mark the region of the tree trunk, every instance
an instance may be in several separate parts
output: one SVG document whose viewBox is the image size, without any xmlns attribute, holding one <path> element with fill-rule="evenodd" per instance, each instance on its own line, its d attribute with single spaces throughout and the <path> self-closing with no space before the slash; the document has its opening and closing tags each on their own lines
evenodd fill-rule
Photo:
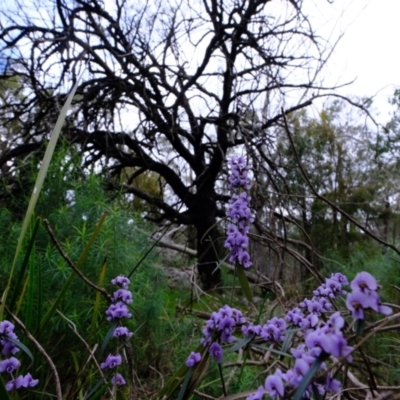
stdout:
<svg viewBox="0 0 400 400">
<path fill-rule="evenodd" d="M 202 287 L 206 291 L 213 290 L 221 285 L 221 272 L 218 263 L 219 258 L 218 251 L 220 244 L 218 241 L 220 238 L 216 224 L 217 220 L 216 216 L 217 210 L 214 190 L 208 190 L 199 190 L 196 196 L 196 201 L 191 208 L 193 218 L 197 233 L 197 247 L 198 261 L 197 265 Z"/>
<path fill-rule="evenodd" d="M 196 227 L 197 231 L 197 243 L 198 259 L 197 266 L 202 286 L 205 291 L 215 290 L 214 289 L 221 285 L 221 271 L 217 261 L 219 260 L 218 253 L 218 249 L 220 245 L 218 242 L 218 232 L 215 225 L 216 221 L 205 219 L 203 223 L 199 223 Z"/>
</svg>

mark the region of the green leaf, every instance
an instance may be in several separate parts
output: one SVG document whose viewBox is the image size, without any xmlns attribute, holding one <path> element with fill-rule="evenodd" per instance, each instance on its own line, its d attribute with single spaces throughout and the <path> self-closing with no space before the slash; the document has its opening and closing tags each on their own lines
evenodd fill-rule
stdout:
<svg viewBox="0 0 400 400">
<path fill-rule="evenodd" d="M 286 332 L 284 341 L 282 345 L 282 352 L 287 352 L 292 342 L 294 335 L 301 329 L 287 329 Z"/>
<path fill-rule="evenodd" d="M 189 368 L 186 374 L 185 378 L 178 396 L 177 400 L 182 400 L 184 396 L 188 385 L 191 377 L 193 373 L 193 367 Z"/>
<path fill-rule="evenodd" d="M 252 295 L 249 283 L 246 275 L 245 274 L 243 267 L 238 265 L 236 268 L 238 279 L 243 292 L 247 300 L 251 302 L 253 301 Z"/>
<path fill-rule="evenodd" d="M 86 396 L 85 394 L 84 400 L 94 400 L 100 397 L 107 389 L 107 388 L 111 386 L 111 382 L 104 385 L 105 386 L 99 387 L 101 386 L 104 381 L 105 383 L 105 377 L 104 377 L 100 379 L 96 384 L 90 391 Z"/>
<path fill-rule="evenodd" d="M 293 400 L 301 400 L 303 396 L 303 394 L 309 385 L 312 379 L 319 369 L 322 362 L 326 360 L 328 356 L 329 355 L 323 354 L 318 357 L 310 367 L 307 373 L 302 380 L 295 393 Z"/>
<path fill-rule="evenodd" d="M 118 321 L 114 321 L 111 326 L 109 330 L 106 335 L 101 347 L 98 358 L 101 359 L 102 359 L 105 349 L 111 338 L 114 332 L 116 327 L 117 327 Z"/>
<path fill-rule="evenodd" d="M 234 352 L 246 346 L 254 337 L 254 335 L 250 335 L 243 338 L 234 344 L 228 351 L 230 354 L 230 352 Z"/>
<path fill-rule="evenodd" d="M 269 351 L 276 354 L 287 357 L 291 357 L 293 356 L 289 354 L 279 350 L 277 350 L 273 348 L 260 345 L 256 344 L 251 344 L 252 347 L 255 347 L 261 349 L 265 351 Z"/>
<path fill-rule="evenodd" d="M 363 319 L 357 319 L 355 323 L 355 329 L 356 335 L 361 336 L 363 336 L 365 325 L 365 320 Z"/>
</svg>

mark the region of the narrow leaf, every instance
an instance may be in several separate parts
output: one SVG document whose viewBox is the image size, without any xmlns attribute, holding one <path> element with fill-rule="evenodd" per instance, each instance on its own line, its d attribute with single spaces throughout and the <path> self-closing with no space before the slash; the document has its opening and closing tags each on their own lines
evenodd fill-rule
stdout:
<svg viewBox="0 0 400 400">
<path fill-rule="evenodd" d="M 320 366 L 324 360 L 328 357 L 324 354 L 318 357 L 310 367 L 308 371 L 302 380 L 295 393 L 293 400 L 301 400 L 303 397 L 303 395 L 310 383 L 312 379 L 317 372 L 320 368 Z"/>
<path fill-rule="evenodd" d="M 93 308 L 93 312 L 90 329 L 90 335 L 93 339 L 93 337 L 96 331 L 97 326 L 97 322 L 100 308 L 101 298 L 101 293 L 97 291 L 96 292 L 95 299 Z M 99 277 L 98 284 L 99 287 L 102 287 L 105 279 L 105 277 L 107 266 L 107 262 L 108 261 L 104 260 Z"/>
<path fill-rule="evenodd" d="M 10 303 L 9 307 L 11 311 L 15 313 L 14 310 L 14 306 L 18 296 L 20 289 L 28 264 L 30 257 L 35 241 L 36 235 L 38 231 L 39 225 L 40 227 L 41 218 L 37 218 L 26 252 L 16 280 L 15 279 L 13 294 Z"/>
<path fill-rule="evenodd" d="M 236 269 L 239 282 L 243 292 L 247 300 L 251 302 L 253 301 L 252 295 L 249 283 L 246 275 L 242 266 L 236 266 Z"/>
<path fill-rule="evenodd" d="M 365 324 L 365 320 L 363 319 L 357 319 L 355 323 L 355 329 L 356 335 L 361 336 L 363 336 Z"/>
<path fill-rule="evenodd" d="M 182 400 L 184 396 L 188 385 L 191 377 L 193 373 L 193 367 L 191 368 L 189 368 L 186 374 L 185 378 L 178 396 L 177 400 Z"/>
<path fill-rule="evenodd" d="M 288 329 L 290 330 L 286 330 L 285 337 L 284 341 L 282 345 L 282 352 L 287 352 L 292 342 L 294 336 L 299 329 Z"/>
<path fill-rule="evenodd" d="M 84 400 L 94 399 L 99 397 L 110 385 L 110 383 L 107 384 L 98 390 L 101 385 L 105 382 L 105 377 L 102 377 L 86 395 L 85 394 Z"/>
<path fill-rule="evenodd" d="M 243 338 L 234 344 L 228 351 L 229 353 L 231 352 L 235 352 L 240 349 L 246 346 L 254 337 L 254 335 L 250 335 Z"/>
<path fill-rule="evenodd" d="M 117 326 L 118 322 L 116 321 L 114 321 L 106 335 L 101 347 L 99 354 L 99 359 L 102 359 L 105 349 L 111 338 Z"/>
<path fill-rule="evenodd" d="M 7 335 L 4 335 L 7 340 L 8 341 L 14 344 L 21 350 L 27 354 L 29 358 L 33 361 L 33 356 L 29 349 L 22 343 L 17 340 L 12 338 Z"/>
<path fill-rule="evenodd" d="M 261 349 L 265 351 L 269 351 L 276 354 L 286 357 L 292 357 L 291 355 L 282 351 L 274 349 L 274 348 L 264 346 L 252 343 L 251 346 L 254 347 Z"/>
</svg>

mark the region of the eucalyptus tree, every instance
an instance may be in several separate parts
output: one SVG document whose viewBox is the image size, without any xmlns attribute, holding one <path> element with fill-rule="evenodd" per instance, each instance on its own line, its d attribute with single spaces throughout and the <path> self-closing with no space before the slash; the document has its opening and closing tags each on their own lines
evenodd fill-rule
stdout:
<svg viewBox="0 0 400 400">
<path fill-rule="evenodd" d="M 118 0 L 111 2 L 96 0 L 41 0 L 29 3 L 2 4 L 0 42 L 2 55 L 12 61 L 7 73 L 21 76 L 24 82 L 26 96 L 20 104 L 2 104 L 1 113 L 21 122 L 21 130 L 9 153 L 22 149 L 18 154 L 30 152 L 28 145 L 42 146 L 62 100 L 71 84 L 82 76 L 64 134 L 69 141 L 80 145 L 87 164 L 101 163 L 109 177 L 119 177 L 122 170 L 133 171 L 125 183 L 113 178 L 112 185 L 144 200 L 154 207 L 147 217 L 156 221 L 166 220 L 196 227 L 197 233 L 198 269 L 204 288 L 208 290 L 218 286 L 221 280 L 214 245 L 219 236 L 216 224 L 225 214 L 224 206 L 229 197 L 222 182 L 226 169 L 226 158 L 233 152 L 242 152 L 245 146 L 254 148 L 254 158 L 266 157 L 256 152 L 271 141 L 270 129 L 282 119 L 282 105 L 290 112 L 307 106 L 321 87 L 316 81 L 318 73 L 330 54 L 330 45 L 316 36 L 310 23 L 303 11 L 303 1 L 241 0 L 168 0 L 140 1 Z M 164 196 L 154 196 L 133 182 L 148 171 L 157 176 Z M 288 102 L 290 92 L 294 101 Z"/>
</svg>

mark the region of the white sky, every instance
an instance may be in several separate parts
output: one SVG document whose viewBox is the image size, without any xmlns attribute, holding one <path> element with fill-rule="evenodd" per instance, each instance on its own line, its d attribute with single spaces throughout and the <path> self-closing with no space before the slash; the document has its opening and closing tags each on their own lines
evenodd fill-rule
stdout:
<svg viewBox="0 0 400 400">
<path fill-rule="evenodd" d="M 309 3 L 314 8 L 310 11 L 313 15 L 312 24 L 320 28 L 320 34 L 325 37 L 334 29 L 337 35 L 340 31 L 344 32 L 344 36 L 339 43 L 334 54 L 327 65 L 326 84 L 341 84 L 357 79 L 354 83 L 338 91 L 342 95 L 376 96 L 375 106 L 377 121 L 382 122 L 388 121 L 390 108 L 388 101 L 392 96 L 396 87 L 400 87 L 400 0 L 333 0 L 332 5 L 326 0 L 318 0 Z M 306 0 L 303 5 L 308 5 Z"/>
</svg>

